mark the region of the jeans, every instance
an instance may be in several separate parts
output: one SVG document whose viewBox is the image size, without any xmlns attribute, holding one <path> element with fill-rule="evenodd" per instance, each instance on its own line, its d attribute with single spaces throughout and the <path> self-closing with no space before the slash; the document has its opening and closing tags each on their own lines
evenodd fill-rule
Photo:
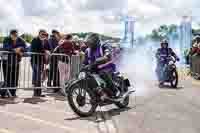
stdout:
<svg viewBox="0 0 200 133">
<path fill-rule="evenodd" d="M 60 83 L 59 84 L 60 80 L 59 82 L 59 74 L 60 76 L 58 68 L 58 62 L 54 63 L 51 63 L 50 65 L 48 79 L 48 84 L 47 82 L 48 86 L 52 87 L 50 86 L 52 86 L 52 81 L 53 83 L 53 87 L 59 87 Z"/>
<path fill-rule="evenodd" d="M 33 72 L 32 79 L 32 83 L 34 86 L 35 87 L 41 87 L 41 83 L 42 77 L 41 79 L 42 69 L 42 65 L 40 64 L 31 64 L 32 66 Z M 42 91 L 41 89 L 35 89 L 34 91 L 34 95 L 37 96 L 41 95 Z"/>
<path fill-rule="evenodd" d="M 161 82 L 165 80 L 165 73 L 164 75 L 165 68 L 165 64 L 161 63 L 159 64 L 157 64 L 156 72 L 159 82 Z"/>
<path fill-rule="evenodd" d="M 19 65 L 18 63 L 14 64 L 8 64 L 8 63 L 7 61 L 3 61 L 3 72 L 5 83 L 5 87 L 16 87 L 18 86 L 19 74 Z M 11 89 L 9 90 L 12 96 L 15 96 L 16 94 L 16 89 Z"/>
</svg>

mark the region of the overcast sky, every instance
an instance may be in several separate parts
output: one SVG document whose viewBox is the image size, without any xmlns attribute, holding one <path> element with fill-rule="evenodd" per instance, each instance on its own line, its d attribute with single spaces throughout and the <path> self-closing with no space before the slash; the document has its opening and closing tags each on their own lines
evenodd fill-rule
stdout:
<svg viewBox="0 0 200 133">
<path fill-rule="evenodd" d="M 37 33 L 38 29 L 42 28 L 50 30 L 55 28 L 64 32 L 78 32 L 82 31 L 85 32 L 90 31 L 102 33 L 109 35 L 115 36 L 119 36 L 122 30 L 122 26 L 120 24 L 120 17 L 122 14 L 127 12 L 130 15 L 136 17 L 136 34 L 143 34 L 151 31 L 155 27 L 159 26 L 161 24 L 179 23 L 182 15 L 192 15 L 195 22 L 198 22 L 199 13 L 200 1 L 198 0 L 0 0 L 1 9 L 0 10 L 0 29 L 4 31 L 8 29 L 14 28 L 18 28 L 22 32 Z"/>
</svg>

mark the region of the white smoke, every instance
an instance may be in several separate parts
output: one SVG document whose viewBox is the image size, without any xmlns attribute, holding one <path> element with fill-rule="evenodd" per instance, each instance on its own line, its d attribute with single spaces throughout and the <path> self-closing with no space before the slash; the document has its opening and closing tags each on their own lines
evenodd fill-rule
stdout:
<svg viewBox="0 0 200 133">
<path fill-rule="evenodd" d="M 132 85 L 135 86 L 137 95 L 144 95 L 150 91 L 152 91 L 151 87 L 155 85 L 157 79 L 155 73 L 155 68 L 156 64 L 155 59 L 155 52 L 157 48 L 156 47 L 156 42 L 148 42 L 148 43 L 141 46 L 136 47 L 135 50 L 130 50 L 123 52 L 122 62 L 121 63 L 119 67 L 120 71 L 128 76 L 131 81 Z"/>
</svg>

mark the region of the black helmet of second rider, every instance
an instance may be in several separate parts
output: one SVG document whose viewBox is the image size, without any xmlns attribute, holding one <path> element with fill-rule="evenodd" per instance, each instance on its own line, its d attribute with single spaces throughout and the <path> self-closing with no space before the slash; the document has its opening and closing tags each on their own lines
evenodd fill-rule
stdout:
<svg viewBox="0 0 200 133">
<path fill-rule="evenodd" d="M 161 41 L 161 48 L 168 48 L 168 44 L 169 46 L 168 41 L 168 40 L 165 39 Z"/>
<path fill-rule="evenodd" d="M 88 35 L 86 39 L 86 43 L 88 47 L 92 49 L 96 49 L 100 44 L 100 39 L 99 35 L 95 33 L 92 33 Z"/>
</svg>

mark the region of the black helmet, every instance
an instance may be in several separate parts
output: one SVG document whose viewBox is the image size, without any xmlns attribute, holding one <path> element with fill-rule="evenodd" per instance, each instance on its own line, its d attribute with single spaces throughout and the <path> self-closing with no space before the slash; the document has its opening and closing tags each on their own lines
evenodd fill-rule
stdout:
<svg viewBox="0 0 200 133">
<path fill-rule="evenodd" d="M 161 43 L 161 47 L 164 47 L 165 44 L 167 48 L 168 46 L 168 42 L 165 38 L 165 40 L 162 40 Z"/>
<path fill-rule="evenodd" d="M 86 44 L 87 42 L 88 47 L 95 48 L 99 45 L 100 41 L 99 35 L 95 33 L 91 33 L 93 34 L 89 34 L 86 39 Z"/>
<path fill-rule="evenodd" d="M 200 42 L 200 36 L 199 35 L 195 37 L 195 42 L 198 43 Z"/>
</svg>

